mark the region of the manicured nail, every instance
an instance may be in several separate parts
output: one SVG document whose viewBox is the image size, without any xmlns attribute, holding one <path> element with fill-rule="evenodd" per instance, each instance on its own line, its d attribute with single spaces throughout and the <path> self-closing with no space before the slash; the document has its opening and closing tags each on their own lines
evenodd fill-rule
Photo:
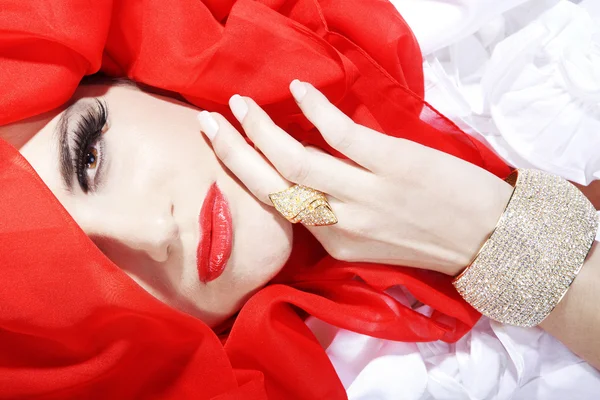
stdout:
<svg viewBox="0 0 600 400">
<path fill-rule="evenodd" d="M 291 83 L 289 88 L 293 96 L 297 102 L 301 102 L 307 92 L 306 85 L 302 82 L 296 79 L 291 82 Z"/>
<path fill-rule="evenodd" d="M 237 120 L 241 123 L 247 114 L 248 110 L 248 106 L 246 102 L 242 97 L 236 94 L 231 97 L 229 101 L 229 105 L 233 113 Z"/>
<path fill-rule="evenodd" d="M 208 111 L 201 111 L 197 117 L 200 123 L 201 129 L 208 138 L 212 141 L 218 132 L 219 126 L 217 122 Z"/>
</svg>

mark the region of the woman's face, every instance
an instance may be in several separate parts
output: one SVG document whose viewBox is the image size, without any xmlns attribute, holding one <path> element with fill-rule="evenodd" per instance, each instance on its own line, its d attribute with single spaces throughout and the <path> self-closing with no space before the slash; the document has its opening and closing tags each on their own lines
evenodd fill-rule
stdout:
<svg viewBox="0 0 600 400">
<path fill-rule="evenodd" d="M 22 153 L 75 220 L 108 257 L 146 290 L 163 302 L 215 325 L 237 311 L 248 297 L 276 274 L 290 256 L 292 236 L 291 226 L 271 208 L 257 201 L 219 162 L 199 130 L 196 118 L 198 110 L 176 101 L 144 92 L 132 86 L 80 86 L 69 106 L 53 113 L 38 133 L 21 148 Z"/>
</svg>

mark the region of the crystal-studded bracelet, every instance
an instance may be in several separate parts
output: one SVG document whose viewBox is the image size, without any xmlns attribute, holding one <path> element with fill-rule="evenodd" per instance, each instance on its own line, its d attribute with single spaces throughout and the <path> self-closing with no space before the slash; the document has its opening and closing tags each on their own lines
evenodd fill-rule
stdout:
<svg viewBox="0 0 600 400">
<path fill-rule="evenodd" d="M 466 301 L 485 316 L 502 323 L 528 327 L 537 325 L 548 316 L 566 293 L 581 268 L 594 241 L 599 223 L 596 211 L 587 198 L 573 185 L 564 179 L 541 171 L 523 169 L 514 172 L 506 181 L 515 187 L 511 198 L 495 229 L 471 264 L 454 280 L 454 285 Z"/>
</svg>

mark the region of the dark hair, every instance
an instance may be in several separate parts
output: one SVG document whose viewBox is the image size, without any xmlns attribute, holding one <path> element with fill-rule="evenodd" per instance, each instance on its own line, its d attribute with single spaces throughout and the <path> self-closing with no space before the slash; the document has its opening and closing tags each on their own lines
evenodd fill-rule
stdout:
<svg viewBox="0 0 600 400">
<path fill-rule="evenodd" d="M 173 98 L 182 102 L 189 103 L 185 98 L 178 93 L 168 90 L 151 86 L 140 82 L 137 82 L 125 77 L 112 77 L 101 72 L 90 75 L 84 76 L 80 82 L 80 85 L 98 85 L 119 86 L 132 87 L 148 93 Z"/>
</svg>

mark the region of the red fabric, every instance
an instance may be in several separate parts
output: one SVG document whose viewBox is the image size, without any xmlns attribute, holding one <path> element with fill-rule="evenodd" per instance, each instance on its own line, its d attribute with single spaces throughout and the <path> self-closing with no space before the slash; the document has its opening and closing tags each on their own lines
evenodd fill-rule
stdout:
<svg viewBox="0 0 600 400">
<path fill-rule="evenodd" d="M 55 399 L 342 399 L 347 396 L 326 355 L 302 320 L 308 313 L 335 325 L 377 337 L 406 341 L 457 340 L 474 325 L 479 315 L 461 300 L 445 276 L 420 270 L 380 265 L 338 262 L 327 255 L 302 227 L 297 229 L 293 257 L 280 275 L 245 304 L 223 341 L 200 321 L 164 305 L 144 291 L 98 251 L 14 148 L 0 141 L 0 399 L 32 398 Z M 0 0 L 0 125 L 51 110 L 69 99 L 82 76 L 100 70 L 180 93 L 196 106 L 229 114 L 225 105 L 233 93 L 251 96 L 264 106 L 279 124 L 301 140 L 326 147 L 292 102 L 287 87 L 292 78 L 310 81 L 356 121 L 395 136 L 408 138 L 463 158 L 503 177 L 510 171 L 497 157 L 424 104 L 420 50 L 411 32 L 392 6 L 382 0 L 223 0 L 35 2 Z M 431 317 L 425 317 L 401 305 L 383 292 L 387 287 L 404 284 L 418 299 L 436 309 Z"/>
</svg>

